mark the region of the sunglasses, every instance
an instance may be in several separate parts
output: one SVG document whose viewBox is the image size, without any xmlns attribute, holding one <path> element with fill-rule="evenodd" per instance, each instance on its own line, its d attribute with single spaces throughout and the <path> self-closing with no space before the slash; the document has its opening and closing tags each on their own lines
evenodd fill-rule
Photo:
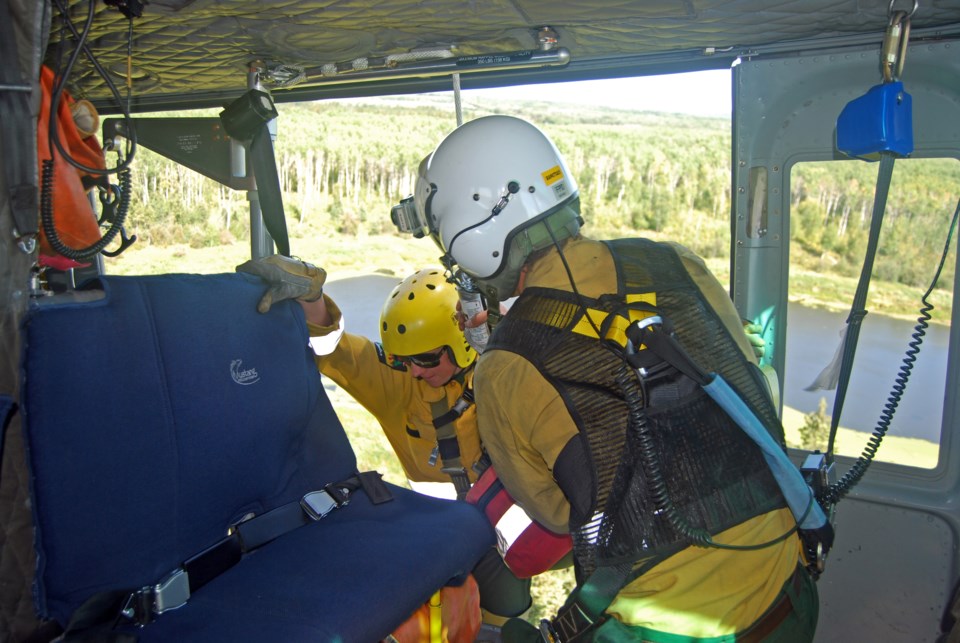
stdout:
<svg viewBox="0 0 960 643">
<path fill-rule="evenodd" d="M 441 359 L 444 353 L 444 349 L 442 348 L 437 351 L 432 353 L 426 353 L 409 356 L 394 356 L 397 360 L 406 365 L 413 364 L 421 368 L 434 368 L 440 365 Z"/>
</svg>

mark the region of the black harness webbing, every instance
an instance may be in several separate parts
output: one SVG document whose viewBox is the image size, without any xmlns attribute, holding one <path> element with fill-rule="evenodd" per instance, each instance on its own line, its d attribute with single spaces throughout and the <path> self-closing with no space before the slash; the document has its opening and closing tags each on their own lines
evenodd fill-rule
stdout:
<svg viewBox="0 0 960 643">
<path fill-rule="evenodd" d="M 320 490 L 307 493 L 299 501 L 291 502 L 234 525 L 225 538 L 185 561 L 158 583 L 133 590 L 118 590 L 96 594 L 76 610 L 64 634 L 63 641 L 82 641 L 94 634 L 105 634 L 118 624 L 127 623 L 143 626 L 152 622 L 163 612 L 183 606 L 194 592 L 238 563 L 244 555 L 303 525 L 320 520 L 332 511 L 348 504 L 352 493 L 361 488 L 374 505 L 392 500 L 393 496 L 377 471 L 366 471 L 342 481 L 328 484 Z"/>
<path fill-rule="evenodd" d="M 445 398 L 436 402 L 431 403 L 431 409 L 434 416 L 433 424 L 436 430 L 437 440 L 437 450 L 442 462 L 442 471 L 450 476 L 456 490 L 458 499 L 463 500 L 470 488 L 471 484 L 466 469 L 461 461 L 459 445 L 455 429 L 455 423 L 474 402 L 473 388 L 466 387 L 451 409 L 447 407 Z"/>
</svg>

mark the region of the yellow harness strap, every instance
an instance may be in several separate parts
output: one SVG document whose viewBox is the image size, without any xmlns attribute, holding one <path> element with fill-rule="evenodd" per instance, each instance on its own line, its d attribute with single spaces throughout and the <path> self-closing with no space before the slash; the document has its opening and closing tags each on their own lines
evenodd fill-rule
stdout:
<svg viewBox="0 0 960 643">
<path fill-rule="evenodd" d="M 613 341 L 624 347 L 627 343 L 626 330 L 631 323 L 651 317 L 655 314 L 649 311 L 630 309 L 628 313 L 630 319 L 618 315 L 611 321 L 610 326 L 605 335 L 605 339 Z M 598 338 L 597 330 L 608 316 L 607 312 L 587 307 L 585 315 L 572 328 L 573 332 L 592 338 Z M 627 304 L 642 302 L 656 307 L 656 293 L 643 293 L 639 294 L 626 295 Z"/>
<path fill-rule="evenodd" d="M 442 608 L 441 591 L 439 590 L 429 599 L 429 619 L 430 643 L 444 643 L 442 628 Z"/>
</svg>

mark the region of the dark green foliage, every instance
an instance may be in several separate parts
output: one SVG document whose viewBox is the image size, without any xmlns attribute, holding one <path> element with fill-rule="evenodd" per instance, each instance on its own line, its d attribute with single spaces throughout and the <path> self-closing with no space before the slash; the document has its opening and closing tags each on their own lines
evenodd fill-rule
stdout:
<svg viewBox="0 0 960 643">
<path fill-rule="evenodd" d="M 551 134 L 578 179 L 588 234 L 598 238 L 637 234 L 676 239 L 708 258 L 729 254 L 730 168 L 730 129 L 727 119 L 635 112 L 535 103 L 500 104 L 493 107 L 468 102 L 462 107 L 466 121 L 499 110 L 533 120 Z M 281 106 L 276 153 L 290 233 L 320 228 L 343 234 L 390 233 L 389 207 L 412 191 L 419 161 L 456 125 L 450 96 L 401 97 Z M 856 161 L 800 164 L 791 170 L 793 263 L 815 270 L 827 269 L 852 278 L 858 274 L 866 245 L 877 165 Z M 245 193 L 235 193 L 142 149 L 135 165 L 134 191 L 129 228 L 148 241 L 160 244 L 183 242 L 196 246 L 212 245 L 248 236 L 248 205 Z M 960 164 L 953 160 L 899 160 L 890 193 L 875 277 L 916 287 L 926 286 L 945 238 L 946 227 L 960 191 Z M 949 289 L 954 277 L 954 262 L 947 262 L 940 288 Z"/>
</svg>

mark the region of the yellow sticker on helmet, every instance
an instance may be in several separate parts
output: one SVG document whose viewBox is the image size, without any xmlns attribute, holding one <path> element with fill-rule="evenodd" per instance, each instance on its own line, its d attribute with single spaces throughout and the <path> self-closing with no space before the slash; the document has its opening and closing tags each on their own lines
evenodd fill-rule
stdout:
<svg viewBox="0 0 960 643">
<path fill-rule="evenodd" d="M 553 167 L 546 171 L 542 172 L 542 177 L 546 185 L 550 186 L 557 181 L 563 178 L 563 173 L 559 165 Z"/>
</svg>

